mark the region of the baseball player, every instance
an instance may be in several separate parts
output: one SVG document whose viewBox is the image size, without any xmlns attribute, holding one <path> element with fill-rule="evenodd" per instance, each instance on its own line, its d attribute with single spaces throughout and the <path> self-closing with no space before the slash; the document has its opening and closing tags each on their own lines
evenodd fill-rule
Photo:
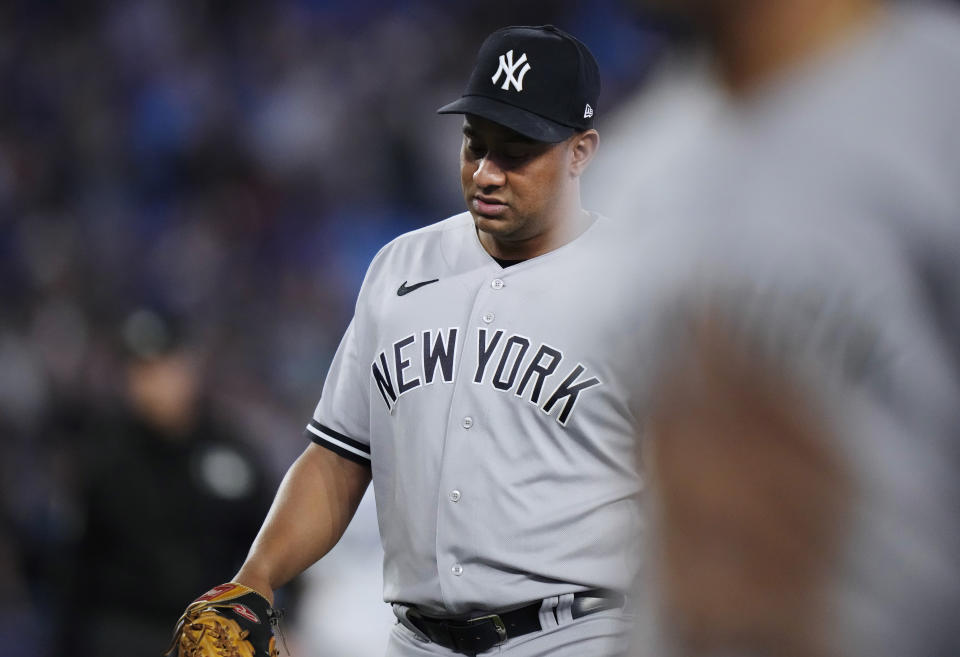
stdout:
<svg viewBox="0 0 960 657">
<path fill-rule="evenodd" d="M 508 654 L 517 657 L 621 654 L 627 591 L 636 573 L 640 481 L 633 465 L 636 424 L 627 393 L 634 369 L 612 349 L 632 327 L 621 318 L 622 300 L 609 292 L 613 273 L 600 255 L 612 232 L 607 220 L 580 207 L 580 180 L 599 145 L 594 123 L 600 86 L 597 63 L 582 42 L 552 26 L 503 28 L 484 41 L 463 96 L 438 112 L 464 115 L 460 179 L 468 211 L 397 238 L 381 250 L 368 269 L 351 322 L 334 359 L 307 434 L 312 442 L 290 469 L 247 560 L 235 579 L 239 593 L 259 592 L 265 597 L 324 555 L 340 538 L 369 482 L 373 482 L 384 552 L 384 597 L 399 617 L 387 647 L 389 656 Z M 207 597 L 226 601 L 233 593 L 224 588 Z"/>
<path fill-rule="evenodd" d="M 915 656 L 958 654 L 957 613 L 960 587 L 956 473 L 960 419 L 960 341 L 960 132 L 960 18 L 954 8 L 932 3 L 865 0 L 687 0 L 673 4 L 691 20 L 705 59 L 674 60 L 661 79 L 628 109 L 614 143 L 624 149 L 595 180 L 607 182 L 611 216 L 632 219 L 640 228 L 630 244 L 639 266 L 627 279 L 635 302 L 666 325 L 656 346 L 665 359 L 650 439 L 651 555 L 661 621 L 655 629 L 662 646 L 645 637 L 636 654 L 682 655 Z M 655 291 L 636 284 L 656 279 Z"/>
</svg>

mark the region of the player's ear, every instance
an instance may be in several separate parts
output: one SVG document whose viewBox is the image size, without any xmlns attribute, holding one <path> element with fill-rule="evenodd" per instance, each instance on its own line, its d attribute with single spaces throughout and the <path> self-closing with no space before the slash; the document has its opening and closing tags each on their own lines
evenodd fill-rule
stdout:
<svg viewBox="0 0 960 657">
<path fill-rule="evenodd" d="M 570 148 L 571 157 L 570 164 L 570 173 L 571 177 L 579 177 L 586 169 L 596 152 L 599 145 L 599 134 L 595 129 L 590 129 L 579 133 L 571 137 Z"/>
</svg>

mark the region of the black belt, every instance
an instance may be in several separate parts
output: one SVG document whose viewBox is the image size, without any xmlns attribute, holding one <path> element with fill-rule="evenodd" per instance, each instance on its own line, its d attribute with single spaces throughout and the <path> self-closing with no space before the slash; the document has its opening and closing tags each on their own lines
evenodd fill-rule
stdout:
<svg viewBox="0 0 960 657">
<path fill-rule="evenodd" d="M 464 619 L 448 619 L 425 616 L 412 607 L 407 613 L 407 618 L 425 635 L 433 642 L 456 652 L 472 655 L 485 651 L 509 639 L 542 630 L 539 617 L 542 601 L 538 601 L 503 613 L 490 614 Z M 570 613 L 574 619 L 604 610 L 624 607 L 625 599 L 623 594 L 601 589 L 595 589 L 575 593 Z"/>
</svg>

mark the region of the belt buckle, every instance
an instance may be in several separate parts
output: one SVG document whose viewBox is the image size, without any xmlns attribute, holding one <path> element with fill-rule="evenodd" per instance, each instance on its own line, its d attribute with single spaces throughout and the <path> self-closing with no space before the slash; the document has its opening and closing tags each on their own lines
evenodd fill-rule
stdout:
<svg viewBox="0 0 960 657">
<path fill-rule="evenodd" d="M 505 625 L 499 615 L 495 614 L 488 615 L 472 618 L 466 621 L 467 626 L 491 620 L 499 638 L 499 643 L 504 643 L 507 639 L 507 631 Z"/>
</svg>

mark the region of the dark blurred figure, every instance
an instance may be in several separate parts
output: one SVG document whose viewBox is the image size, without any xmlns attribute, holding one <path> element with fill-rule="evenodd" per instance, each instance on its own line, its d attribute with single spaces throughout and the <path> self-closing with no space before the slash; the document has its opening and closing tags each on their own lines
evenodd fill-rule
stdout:
<svg viewBox="0 0 960 657">
<path fill-rule="evenodd" d="M 80 525 L 74 557 L 68 568 L 63 566 L 63 624 L 55 654 L 72 654 L 78 645 L 100 657 L 160 654 L 171 637 L 170 619 L 178 616 L 183 599 L 198 596 L 197 582 L 227 578 L 239 567 L 272 496 L 262 459 L 235 438 L 235 431 L 212 413 L 203 393 L 201 363 L 180 338 L 173 323 L 155 313 L 141 310 L 128 317 L 122 331 L 127 354 L 125 403 L 106 416 L 92 417 L 82 408 L 61 416 L 71 440 Z"/>
<path fill-rule="evenodd" d="M 643 589 L 652 613 L 636 653 L 688 657 L 927 657 L 960 655 L 960 510 L 956 472 L 960 463 L 960 131 L 960 19 L 955 8 L 941 3 L 852 0 L 667 0 L 641 3 L 662 13 L 681 39 L 652 84 L 607 126 L 615 149 L 597 162 L 610 215 L 631 222 L 629 295 L 661 324 L 652 342 L 638 341 L 638 348 L 660 358 L 650 384 L 652 414 L 643 455 L 650 477 L 650 575 Z"/>
</svg>

